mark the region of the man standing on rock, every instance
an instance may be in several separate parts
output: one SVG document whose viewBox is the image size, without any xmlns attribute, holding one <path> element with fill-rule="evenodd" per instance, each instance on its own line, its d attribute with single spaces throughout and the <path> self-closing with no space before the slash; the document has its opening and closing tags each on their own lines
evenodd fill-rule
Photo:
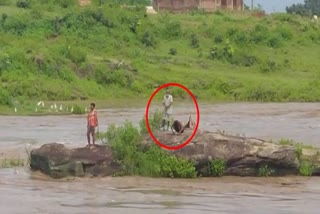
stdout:
<svg viewBox="0 0 320 214">
<path fill-rule="evenodd" d="M 91 103 L 90 106 L 90 112 L 88 113 L 87 120 L 87 135 L 88 145 L 92 145 L 90 143 L 90 134 L 92 137 L 92 144 L 95 145 L 95 140 L 96 138 L 95 133 L 95 129 L 98 125 L 98 119 L 96 110 L 95 105 L 95 103 Z"/>
<path fill-rule="evenodd" d="M 167 130 L 169 130 L 170 125 L 170 121 L 172 113 L 172 108 L 173 98 L 171 94 L 169 89 L 166 90 L 166 96 L 165 94 L 163 99 L 164 111 L 164 116 L 161 127 L 159 128 L 164 128 L 166 121 L 167 123 Z"/>
</svg>

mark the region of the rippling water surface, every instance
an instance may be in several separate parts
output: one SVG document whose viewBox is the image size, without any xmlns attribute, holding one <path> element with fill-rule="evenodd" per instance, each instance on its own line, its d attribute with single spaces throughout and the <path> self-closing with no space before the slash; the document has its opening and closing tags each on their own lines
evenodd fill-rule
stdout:
<svg viewBox="0 0 320 214">
<path fill-rule="evenodd" d="M 77 179 L 58 181 L 49 179 L 37 173 L 31 174 L 25 167 L 15 169 L 0 169 L 0 206 L 1 214 L 14 213 L 121 213 L 214 213 L 277 213 L 281 214 L 296 213 L 319 213 L 320 179 L 316 178 L 291 177 L 279 178 L 247 178 L 231 177 L 185 180 L 139 178 L 135 177 L 88 179 Z M 200 104 L 200 123 L 199 128 L 211 131 L 222 130 L 230 133 L 265 139 L 271 139 L 278 140 L 282 138 L 287 138 L 315 145 L 320 147 L 320 112 L 319 104 L 303 104 L 299 103 L 281 104 L 224 104 L 216 105 Z M 45 143 L 59 142 L 71 147 L 76 146 L 82 146 L 86 144 L 86 121 L 84 116 L 46 116 L 30 117 L 0 116 L 0 158 L 11 157 L 25 157 L 25 147 L 32 148 L 37 147 Z M 110 123 L 120 124 L 127 119 L 137 124 L 144 114 L 145 108 L 123 108 L 121 109 L 105 109 L 99 110 L 100 130 L 105 130 Z M 193 115 L 195 111 L 193 105 L 177 104 L 175 108 L 176 117 L 181 120 L 187 120 L 189 114 Z"/>
</svg>

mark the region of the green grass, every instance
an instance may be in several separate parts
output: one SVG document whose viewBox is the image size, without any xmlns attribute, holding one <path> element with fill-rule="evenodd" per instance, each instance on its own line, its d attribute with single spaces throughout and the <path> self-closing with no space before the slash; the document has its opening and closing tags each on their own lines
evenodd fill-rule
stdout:
<svg viewBox="0 0 320 214">
<path fill-rule="evenodd" d="M 213 160 L 209 162 L 208 166 L 209 170 L 209 175 L 216 177 L 220 177 L 224 175 L 226 168 L 226 162 L 225 160 L 221 160 L 217 159 L 218 160 Z"/>
<path fill-rule="evenodd" d="M 20 103 L 34 100 L 69 101 L 75 98 L 84 97 L 97 100 L 146 99 L 151 95 L 157 85 L 169 82 L 178 82 L 188 87 L 200 100 L 213 101 L 270 101 L 277 102 L 300 101 L 313 102 L 320 101 L 319 61 L 320 25 L 298 16 L 283 14 L 276 14 L 260 18 L 253 17 L 250 13 L 222 12 L 209 14 L 199 13 L 172 14 L 166 13 L 145 16 L 144 8 L 121 8 L 113 2 L 99 6 L 95 0 L 91 6 L 81 8 L 71 1 L 66 2 L 62 0 L 54 4 L 52 0 L 31 1 L 29 9 L 16 8 L 15 3 L 0 7 L 0 87 L 0 105 L 13 107 Z M 173 96 L 183 98 L 187 97 L 185 92 L 173 88 Z M 174 48 L 175 54 L 171 54 Z"/>
<path fill-rule="evenodd" d="M 271 175 L 272 174 L 271 170 L 268 165 L 261 165 L 259 168 L 258 172 L 258 176 L 261 177 L 267 177 Z"/>
<path fill-rule="evenodd" d="M 319 148 L 315 147 L 315 146 L 299 143 L 292 140 L 286 139 L 281 139 L 278 144 L 282 145 L 293 146 L 295 149 L 296 155 L 299 161 L 299 167 L 298 171 L 299 175 L 306 176 L 311 176 L 313 172 L 314 168 L 318 167 L 317 166 L 319 156 L 320 152 Z"/>
<path fill-rule="evenodd" d="M 26 166 L 28 162 L 26 161 L 28 160 L 20 159 L 0 159 L 0 168 L 10 168 L 19 167 Z"/>
</svg>

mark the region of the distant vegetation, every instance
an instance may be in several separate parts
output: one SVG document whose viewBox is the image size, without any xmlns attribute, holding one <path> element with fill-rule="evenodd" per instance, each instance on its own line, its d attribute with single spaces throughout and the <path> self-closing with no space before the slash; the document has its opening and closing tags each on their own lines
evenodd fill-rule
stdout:
<svg viewBox="0 0 320 214">
<path fill-rule="evenodd" d="M 149 1 L 140 1 L 141 5 L 134 7 L 121 7 L 122 3 L 130 4 L 130 1 L 112 1 L 96 0 L 89 6 L 80 8 L 75 0 L 23 0 L 16 1 L 0 0 L 0 105 L 14 106 L 28 100 L 71 100 L 81 97 L 98 98 L 128 98 L 132 97 L 145 98 L 149 96 L 157 85 L 172 81 L 186 85 L 199 99 L 245 101 L 320 101 L 319 45 L 320 41 L 320 25 L 300 16 L 285 14 L 275 14 L 271 16 L 262 16 L 251 13 L 231 13 L 218 11 L 212 14 L 206 14 L 200 11 L 193 11 L 186 14 L 175 14 L 163 13 L 155 15 L 146 15 L 144 5 Z M 173 89 L 173 95 L 177 97 L 182 96 L 178 90 Z"/>
<path fill-rule="evenodd" d="M 303 4 L 299 3 L 300 4 L 294 4 L 286 8 L 286 11 L 291 14 L 297 14 L 303 16 L 309 16 L 316 15 L 320 16 L 320 0 L 304 0 L 304 2 Z"/>
</svg>

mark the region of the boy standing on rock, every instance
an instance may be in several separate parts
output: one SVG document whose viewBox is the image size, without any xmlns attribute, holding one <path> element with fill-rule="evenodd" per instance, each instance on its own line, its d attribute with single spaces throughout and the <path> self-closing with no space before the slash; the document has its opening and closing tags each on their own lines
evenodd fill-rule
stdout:
<svg viewBox="0 0 320 214">
<path fill-rule="evenodd" d="M 98 121 L 97 114 L 95 107 L 95 103 L 91 103 L 90 106 L 90 112 L 88 113 L 87 120 L 87 135 L 88 145 L 92 145 L 90 143 L 90 135 L 92 136 L 92 140 L 94 146 L 95 144 L 95 140 L 96 138 L 95 133 L 95 129 L 98 125 Z"/>
<path fill-rule="evenodd" d="M 166 122 L 167 120 L 167 130 L 169 130 L 170 125 L 170 121 L 172 113 L 172 108 L 173 98 L 171 94 L 169 89 L 166 90 L 166 96 L 165 94 L 163 99 L 164 111 L 164 116 L 161 127 L 159 128 L 164 128 Z"/>
</svg>

